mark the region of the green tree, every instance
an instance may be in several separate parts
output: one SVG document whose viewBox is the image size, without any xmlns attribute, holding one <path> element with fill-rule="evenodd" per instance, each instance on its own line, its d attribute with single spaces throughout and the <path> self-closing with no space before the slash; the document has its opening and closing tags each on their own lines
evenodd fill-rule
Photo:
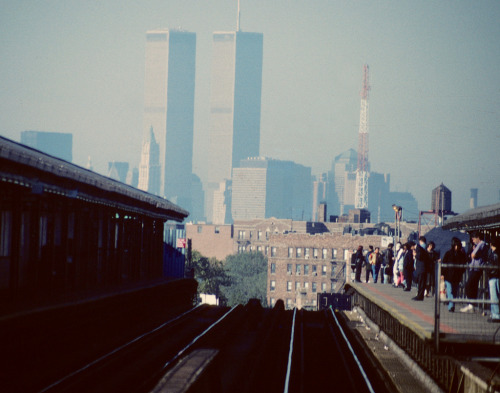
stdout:
<svg viewBox="0 0 500 393">
<path fill-rule="evenodd" d="M 266 297 L 267 291 L 267 258 L 260 252 L 249 252 L 228 256 L 225 261 L 224 265 L 229 279 L 229 285 L 225 285 L 221 288 L 229 306 L 233 306 L 239 304 L 246 304 L 252 297 L 260 300 L 263 306 L 267 305 Z"/>
<path fill-rule="evenodd" d="M 198 282 L 198 293 L 213 294 L 219 299 L 220 304 L 224 304 L 225 300 L 221 292 L 221 285 L 228 285 L 229 281 L 223 262 L 218 260 L 215 258 L 209 258 L 205 257 L 195 249 L 192 253 L 192 266 L 194 270 L 194 277 Z"/>
</svg>

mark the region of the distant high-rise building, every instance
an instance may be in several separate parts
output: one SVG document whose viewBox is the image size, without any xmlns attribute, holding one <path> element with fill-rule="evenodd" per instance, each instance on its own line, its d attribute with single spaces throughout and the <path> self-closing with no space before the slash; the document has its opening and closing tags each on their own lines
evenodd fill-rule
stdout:
<svg viewBox="0 0 500 393">
<path fill-rule="evenodd" d="M 183 207 L 189 210 L 191 206 L 190 198 L 191 186 L 193 143 L 196 35 L 196 33 L 177 30 L 160 29 L 146 32 L 145 88 L 144 101 L 144 139 L 148 141 L 152 127 L 159 147 L 160 179 L 160 188 L 158 194 L 172 200 Z M 145 174 L 141 169 L 139 183 L 141 190 L 148 181 L 140 177 Z"/>
<path fill-rule="evenodd" d="M 243 220 L 274 217 L 279 218 L 290 218 L 296 220 L 310 219 L 310 215 L 312 199 L 312 185 L 311 168 L 289 161 L 283 161 L 259 157 L 242 160 L 239 167 L 233 169 L 232 196 L 232 216 L 234 220 Z"/>
<path fill-rule="evenodd" d="M 255 33 L 236 31 L 228 32 L 214 32 L 213 37 L 213 47 L 211 81 L 209 159 L 207 192 L 218 191 L 220 182 L 232 178 L 232 169 L 237 166 L 242 159 L 259 156 L 262 76 L 263 44 L 263 34 Z M 210 222 L 212 217 L 206 217 Z"/>
<path fill-rule="evenodd" d="M 128 171 L 129 171 L 129 163 L 127 162 L 118 162 L 114 161 L 108 163 L 108 172 L 107 176 L 111 178 L 119 181 L 123 183 L 126 183 Z"/>
<path fill-rule="evenodd" d="M 141 153 L 141 160 L 139 168 L 139 177 L 138 188 L 140 189 L 156 195 L 160 195 L 161 176 L 160 155 L 160 148 L 155 139 L 153 127 L 150 128 L 149 138 L 145 139 L 143 142 Z"/>
<path fill-rule="evenodd" d="M 21 143 L 51 155 L 65 160 L 72 163 L 72 144 L 73 136 L 69 133 L 62 133 L 38 131 L 21 131 Z"/>
<path fill-rule="evenodd" d="M 312 221 L 319 221 L 318 215 L 319 211 L 318 208 L 322 202 L 326 206 L 327 196 L 327 187 L 328 181 L 326 173 L 320 175 L 317 179 L 315 177 L 313 180 L 313 194 L 312 217 Z M 323 218 L 323 222 L 325 220 L 326 214 Z M 324 205 L 323 209 L 326 207 Z"/>
<path fill-rule="evenodd" d="M 471 196 L 470 197 L 470 209 L 474 209 L 477 208 L 478 190 L 477 188 L 471 188 L 470 191 Z"/>
<path fill-rule="evenodd" d="M 328 175 L 328 180 L 329 184 L 328 189 L 328 206 L 329 214 L 336 215 L 347 214 L 348 210 L 348 206 L 354 207 L 355 185 L 355 172 L 357 167 L 358 155 L 354 149 L 349 149 L 334 158 L 331 170 Z M 346 184 L 348 185 L 347 198 L 345 198 L 346 190 Z M 350 177 L 347 175 L 351 173 Z"/>
</svg>

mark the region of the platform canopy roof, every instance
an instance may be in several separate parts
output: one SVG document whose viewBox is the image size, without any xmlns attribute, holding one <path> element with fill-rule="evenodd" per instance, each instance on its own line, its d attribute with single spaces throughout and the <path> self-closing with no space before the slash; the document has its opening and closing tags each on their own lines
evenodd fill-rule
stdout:
<svg viewBox="0 0 500 393">
<path fill-rule="evenodd" d="M 33 194 L 54 194 L 108 206 L 166 221 L 172 220 L 181 222 L 190 213 L 164 198 L 151 194 L 84 168 L 3 137 L 0 137 L 0 183 L 6 182 L 30 188 Z"/>
<path fill-rule="evenodd" d="M 442 229 L 455 230 L 463 230 L 468 231 L 475 230 L 488 229 L 500 227 L 500 203 L 485 206 L 472 209 L 462 214 L 452 217 L 445 221 Z"/>
</svg>

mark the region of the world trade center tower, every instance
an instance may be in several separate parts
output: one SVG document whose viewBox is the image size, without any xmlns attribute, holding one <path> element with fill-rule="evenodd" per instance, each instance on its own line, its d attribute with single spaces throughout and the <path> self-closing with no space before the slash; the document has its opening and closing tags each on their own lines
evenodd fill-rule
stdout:
<svg viewBox="0 0 500 393">
<path fill-rule="evenodd" d="M 215 201 L 212 195 L 214 190 L 218 190 L 221 183 L 232 178 L 232 168 L 239 166 L 240 160 L 259 156 L 262 76 L 263 46 L 263 33 L 242 32 L 238 30 L 227 32 L 213 32 L 213 46 L 211 78 L 209 160 L 206 214 L 209 221 L 216 223 L 221 220 L 211 219 L 213 212 L 221 207 L 214 206 Z"/>
<path fill-rule="evenodd" d="M 195 33 L 171 29 L 150 30 L 146 34 L 145 85 L 144 102 L 144 126 L 143 133 L 145 141 L 150 140 L 152 131 L 159 146 L 160 183 L 159 185 L 160 195 L 178 204 L 187 210 L 191 209 L 191 187 L 193 144 L 194 112 L 196 37 Z"/>
</svg>

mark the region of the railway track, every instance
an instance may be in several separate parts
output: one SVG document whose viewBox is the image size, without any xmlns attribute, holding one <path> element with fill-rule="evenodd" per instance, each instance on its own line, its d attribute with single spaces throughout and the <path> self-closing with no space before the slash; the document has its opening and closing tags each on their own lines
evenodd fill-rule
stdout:
<svg viewBox="0 0 500 393">
<path fill-rule="evenodd" d="M 323 392 L 327 391 L 376 392 L 381 383 L 365 372 L 364 360 L 358 358 L 343 329 L 341 321 L 331 309 L 326 312 L 291 311 L 286 309 L 280 300 L 273 309 L 265 309 L 255 300 L 246 305 L 232 308 L 201 306 L 187 311 L 147 331 L 53 380 L 35 391 L 46 393 L 65 392 L 129 392 L 142 393 L 189 392 Z M 377 391 L 387 391 L 385 387 Z"/>
</svg>

